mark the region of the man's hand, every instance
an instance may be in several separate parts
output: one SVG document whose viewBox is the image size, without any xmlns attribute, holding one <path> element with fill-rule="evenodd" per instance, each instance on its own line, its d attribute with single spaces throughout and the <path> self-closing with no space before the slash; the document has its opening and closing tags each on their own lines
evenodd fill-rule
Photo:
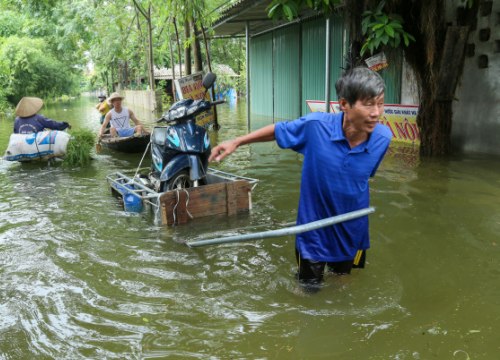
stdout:
<svg viewBox="0 0 500 360">
<path fill-rule="evenodd" d="M 271 124 L 264 127 L 248 134 L 229 141 L 227 141 L 217 146 L 213 149 L 209 158 L 209 161 L 221 161 L 227 156 L 233 153 L 239 146 L 257 142 L 262 142 L 271 141 L 275 139 L 274 133 L 275 129 L 275 125 Z"/>
<path fill-rule="evenodd" d="M 229 155 L 233 153 L 238 147 L 238 142 L 235 140 L 231 140 L 225 142 L 221 144 L 212 149 L 211 154 L 209 158 L 209 161 L 215 161 L 219 162 Z"/>
</svg>

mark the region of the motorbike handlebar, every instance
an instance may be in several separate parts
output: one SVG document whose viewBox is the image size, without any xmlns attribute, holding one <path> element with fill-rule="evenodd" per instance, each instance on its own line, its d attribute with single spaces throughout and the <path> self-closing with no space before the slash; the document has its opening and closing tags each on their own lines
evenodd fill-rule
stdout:
<svg viewBox="0 0 500 360">
<path fill-rule="evenodd" d="M 212 107 L 213 106 L 216 105 L 223 104 L 227 101 L 224 100 L 216 100 L 218 101 L 211 102 Z"/>
</svg>

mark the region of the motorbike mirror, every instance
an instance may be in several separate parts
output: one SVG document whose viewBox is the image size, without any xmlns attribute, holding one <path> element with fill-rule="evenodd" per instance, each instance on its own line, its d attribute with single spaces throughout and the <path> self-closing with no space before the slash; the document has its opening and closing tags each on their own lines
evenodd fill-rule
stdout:
<svg viewBox="0 0 500 360">
<path fill-rule="evenodd" d="M 212 73 L 213 72 L 208 72 L 204 77 L 202 81 L 203 87 L 208 90 L 208 89 L 212 87 L 215 82 L 217 77 L 216 74 Z"/>
</svg>

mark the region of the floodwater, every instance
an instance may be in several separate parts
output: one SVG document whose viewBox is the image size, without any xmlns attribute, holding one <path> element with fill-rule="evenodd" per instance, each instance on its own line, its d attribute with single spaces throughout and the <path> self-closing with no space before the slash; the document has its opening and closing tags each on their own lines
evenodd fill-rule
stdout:
<svg viewBox="0 0 500 360">
<path fill-rule="evenodd" d="M 320 293 L 304 294 L 294 279 L 295 265 L 292 237 L 237 244 L 190 249 L 183 242 L 219 234 L 270 229 L 295 218 L 300 178 L 301 158 L 292 152 L 280 150 L 273 142 L 246 147 L 217 167 L 261 180 L 254 192 L 252 214 L 229 218 L 215 217 L 172 228 L 155 225 L 151 214 L 126 214 L 110 192 L 104 176 L 113 171 L 135 169 L 141 156 L 102 152 L 88 167 L 70 169 L 59 166 L 0 162 L 0 359 L 402 359 L 500 359 L 500 240 L 500 159 L 484 156 L 471 156 L 417 163 L 409 148 L 392 148 L 372 183 L 372 205 L 378 209 L 370 221 L 372 242 L 366 270 L 356 270 L 348 277 L 328 276 Z M 69 104 L 61 104 L 44 109 L 45 115 L 72 123 L 76 127 L 98 128 L 98 122 L 92 99 L 84 98 Z M 245 106 L 230 110 L 226 105 L 219 107 L 222 129 L 212 140 L 222 140 L 246 132 Z M 12 126 L 12 120 L 0 120 L 0 151 L 4 152 Z M 254 127 L 264 124 L 266 119 L 256 119 Z M 137 111 L 142 119 L 155 116 Z"/>
</svg>

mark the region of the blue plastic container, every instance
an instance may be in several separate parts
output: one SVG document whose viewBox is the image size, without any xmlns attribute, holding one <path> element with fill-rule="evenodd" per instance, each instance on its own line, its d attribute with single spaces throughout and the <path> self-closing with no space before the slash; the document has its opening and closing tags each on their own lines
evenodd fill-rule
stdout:
<svg viewBox="0 0 500 360">
<path fill-rule="evenodd" d="M 142 211 L 143 210 L 143 206 L 142 199 L 136 195 L 132 193 L 128 192 L 123 195 L 124 207 L 125 211 L 128 212 L 133 212 L 138 213 Z"/>
</svg>

